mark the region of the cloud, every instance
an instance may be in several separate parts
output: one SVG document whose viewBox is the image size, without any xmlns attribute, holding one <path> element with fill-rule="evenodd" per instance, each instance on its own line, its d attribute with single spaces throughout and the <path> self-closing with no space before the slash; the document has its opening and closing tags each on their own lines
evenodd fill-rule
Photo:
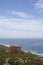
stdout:
<svg viewBox="0 0 43 65">
<path fill-rule="evenodd" d="M 43 25 L 40 21 L 39 23 L 38 20 L 34 20 L 33 18 L 33 20 L 29 19 L 16 19 L 18 18 L 13 19 L 9 19 L 3 18 L 5 19 L 0 19 L 0 28 L 3 28 L 7 30 L 11 30 L 24 31 L 30 31 L 28 30 L 33 31 L 35 31 L 43 29 Z"/>
<path fill-rule="evenodd" d="M 5 17 L 6 18 L 2 17 L 2 19 L 0 16 L 0 37 L 3 38 L 1 37 L 7 38 L 5 37 L 10 38 L 8 37 L 13 38 L 35 38 L 33 37 L 38 38 L 39 37 L 40 38 L 41 37 L 42 39 L 43 35 L 43 24 L 40 20 L 30 19 L 25 19 L 17 18 L 13 18 L 9 19 Z M 43 20 L 42 19 L 42 21 L 43 21 Z M 39 22 L 38 23 L 38 21 L 39 21 Z"/>
<path fill-rule="evenodd" d="M 35 9 L 39 11 L 39 13 L 43 12 L 43 0 L 38 0 L 36 4 L 35 2 Z"/>
<path fill-rule="evenodd" d="M 24 18 L 33 18 L 33 16 L 31 15 L 29 15 L 23 12 L 18 12 L 14 10 L 10 10 L 12 11 L 8 10 L 8 13 L 18 16 Z"/>
</svg>

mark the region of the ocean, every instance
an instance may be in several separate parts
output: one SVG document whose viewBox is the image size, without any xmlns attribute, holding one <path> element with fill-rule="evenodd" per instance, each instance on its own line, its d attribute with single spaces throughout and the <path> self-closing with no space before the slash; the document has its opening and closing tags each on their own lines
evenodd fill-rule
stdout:
<svg viewBox="0 0 43 65">
<path fill-rule="evenodd" d="M 11 45 L 16 45 L 20 46 L 25 50 L 32 52 L 33 54 L 42 55 L 43 57 L 43 39 L 0 39 L 0 44 Z"/>
</svg>

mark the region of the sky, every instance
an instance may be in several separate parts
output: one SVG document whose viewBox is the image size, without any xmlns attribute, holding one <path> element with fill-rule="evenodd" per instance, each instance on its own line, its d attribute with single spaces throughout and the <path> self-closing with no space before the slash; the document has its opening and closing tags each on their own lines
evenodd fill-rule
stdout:
<svg viewBox="0 0 43 65">
<path fill-rule="evenodd" d="M 43 0 L 0 0 L 0 38 L 43 38 Z"/>
</svg>

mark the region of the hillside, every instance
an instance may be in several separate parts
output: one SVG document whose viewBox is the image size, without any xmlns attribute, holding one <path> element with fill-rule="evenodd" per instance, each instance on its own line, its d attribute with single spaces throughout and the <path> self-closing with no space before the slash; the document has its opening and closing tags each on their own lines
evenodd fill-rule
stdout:
<svg viewBox="0 0 43 65">
<path fill-rule="evenodd" d="M 7 47 L 3 45 L 0 45 L 0 51 L 4 50 L 5 51 Z"/>
<path fill-rule="evenodd" d="M 3 45 L 0 45 L 0 65 L 3 65 L 3 63 L 5 63 L 6 62 L 6 59 L 10 58 L 10 60 L 8 61 L 10 63 L 10 65 L 20 65 L 21 62 L 21 65 L 43 65 L 43 57 L 39 57 L 39 56 L 30 53 L 26 53 L 22 51 L 21 53 L 8 53 L 6 51 L 7 50 L 7 47 L 3 46 Z M 15 62 L 15 61 L 17 61 Z M 22 63 L 23 62 L 23 63 Z M 15 63 L 15 64 L 14 63 Z"/>
</svg>

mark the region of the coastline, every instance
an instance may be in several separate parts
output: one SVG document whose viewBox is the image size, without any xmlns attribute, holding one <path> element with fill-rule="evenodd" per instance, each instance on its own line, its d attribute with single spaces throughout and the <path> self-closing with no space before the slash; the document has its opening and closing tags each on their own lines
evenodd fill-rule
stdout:
<svg viewBox="0 0 43 65">
<path fill-rule="evenodd" d="M 41 57 L 43 57 L 43 53 L 39 53 L 36 51 L 34 51 L 30 50 L 31 53 L 37 55 Z"/>
</svg>

